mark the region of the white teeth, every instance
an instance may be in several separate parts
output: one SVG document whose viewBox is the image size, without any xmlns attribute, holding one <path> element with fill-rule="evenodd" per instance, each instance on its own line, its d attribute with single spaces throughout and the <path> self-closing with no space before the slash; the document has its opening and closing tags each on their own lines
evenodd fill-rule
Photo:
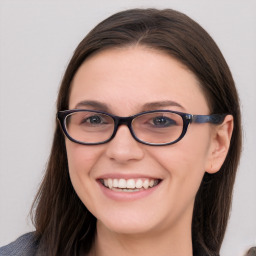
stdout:
<svg viewBox="0 0 256 256">
<path fill-rule="evenodd" d="M 113 182 L 113 187 L 118 187 L 118 179 L 114 179 Z"/>
<path fill-rule="evenodd" d="M 149 185 L 149 180 L 147 178 L 143 183 L 143 187 L 146 189 L 148 189 Z"/>
<path fill-rule="evenodd" d="M 126 188 L 127 187 L 126 182 L 126 180 L 124 179 L 120 179 L 118 184 L 118 188 Z"/>
<path fill-rule="evenodd" d="M 140 191 L 142 188 L 145 189 L 151 188 L 159 184 L 159 180 L 153 179 L 127 179 L 129 180 L 121 179 L 115 179 L 107 178 L 109 179 L 104 179 L 102 180 L 102 184 L 104 184 L 104 186 L 116 191 L 120 191 L 120 189 L 124 192 L 131 192 Z"/>
<path fill-rule="evenodd" d="M 111 190 L 112 186 L 112 182 L 113 183 L 112 179 L 108 179 L 108 186 Z"/>
<path fill-rule="evenodd" d="M 136 188 L 142 188 L 143 183 L 141 179 L 138 179 L 136 182 Z"/>
<path fill-rule="evenodd" d="M 139 189 L 131 190 L 133 189 L 122 189 L 123 192 L 132 192 L 141 191 Z"/>
<path fill-rule="evenodd" d="M 129 188 L 134 189 L 135 187 L 135 180 L 131 179 L 127 180 L 127 182 L 126 187 Z"/>
</svg>

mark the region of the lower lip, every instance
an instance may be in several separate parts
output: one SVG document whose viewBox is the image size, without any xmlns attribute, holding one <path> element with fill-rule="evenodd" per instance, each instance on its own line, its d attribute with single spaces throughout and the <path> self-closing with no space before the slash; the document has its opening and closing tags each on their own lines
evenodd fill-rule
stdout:
<svg viewBox="0 0 256 256">
<path fill-rule="evenodd" d="M 161 183 L 161 182 L 157 185 L 151 188 L 133 192 L 127 192 L 115 191 L 105 187 L 99 180 L 98 183 L 104 195 L 111 199 L 119 201 L 128 201 L 140 199 L 148 196 L 155 192 L 159 187 Z"/>
</svg>

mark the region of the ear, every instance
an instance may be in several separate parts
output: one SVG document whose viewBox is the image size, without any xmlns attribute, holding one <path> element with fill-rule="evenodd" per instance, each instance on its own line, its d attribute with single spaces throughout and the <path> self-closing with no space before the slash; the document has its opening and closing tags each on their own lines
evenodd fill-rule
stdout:
<svg viewBox="0 0 256 256">
<path fill-rule="evenodd" d="M 224 120 L 222 124 L 217 126 L 213 128 L 213 134 L 209 153 L 209 157 L 207 163 L 207 167 L 206 165 L 205 171 L 209 173 L 215 173 L 219 171 L 227 155 L 229 149 L 230 143 L 231 138 L 233 130 L 233 116 L 231 115 L 227 115 Z"/>
</svg>

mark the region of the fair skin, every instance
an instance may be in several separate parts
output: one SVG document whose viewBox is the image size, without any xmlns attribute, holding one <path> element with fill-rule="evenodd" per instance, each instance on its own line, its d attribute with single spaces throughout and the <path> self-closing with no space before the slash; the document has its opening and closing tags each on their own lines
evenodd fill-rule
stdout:
<svg viewBox="0 0 256 256">
<path fill-rule="evenodd" d="M 72 183 L 80 199 L 97 219 L 97 230 L 95 242 L 90 255 L 104 256 L 113 255 L 134 256 L 138 255 L 159 256 L 173 255 L 178 256 L 192 256 L 191 223 L 195 196 L 205 171 L 211 173 L 217 172 L 221 166 L 227 154 L 233 123 L 232 116 L 228 115 L 222 124 L 217 126 L 209 124 L 191 124 L 184 138 L 176 144 L 165 146 L 151 146 L 142 144 L 134 140 L 127 126 L 120 126 L 114 139 L 107 143 L 101 145 L 87 146 L 74 143 L 66 139 L 66 144 L 70 175 Z M 188 69 L 171 57 L 158 51 L 139 46 L 132 46 L 125 48 L 105 50 L 87 59 L 81 66 L 73 79 L 69 105 L 69 109 L 80 108 L 105 111 L 118 116 L 128 116 L 149 110 L 164 109 L 196 114 L 209 114 L 209 106 L 196 78 Z M 161 181 L 157 186 L 149 189 L 144 193 L 116 192 L 104 187 L 98 180 L 103 178 L 140 180 L 151 179 Z"/>
</svg>

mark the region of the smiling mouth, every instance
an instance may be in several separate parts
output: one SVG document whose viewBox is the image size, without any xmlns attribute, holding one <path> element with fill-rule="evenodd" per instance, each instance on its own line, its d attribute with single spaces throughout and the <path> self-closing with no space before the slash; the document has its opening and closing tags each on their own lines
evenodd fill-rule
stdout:
<svg viewBox="0 0 256 256">
<path fill-rule="evenodd" d="M 105 187 L 114 191 L 121 192 L 136 192 L 150 189 L 158 185 L 161 181 L 160 179 L 150 179 L 146 178 L 142 179 L 113 179 L 110 178 L 106 179 L 101 179 L 99 180 L 101 184 Z"/>
</svg>

